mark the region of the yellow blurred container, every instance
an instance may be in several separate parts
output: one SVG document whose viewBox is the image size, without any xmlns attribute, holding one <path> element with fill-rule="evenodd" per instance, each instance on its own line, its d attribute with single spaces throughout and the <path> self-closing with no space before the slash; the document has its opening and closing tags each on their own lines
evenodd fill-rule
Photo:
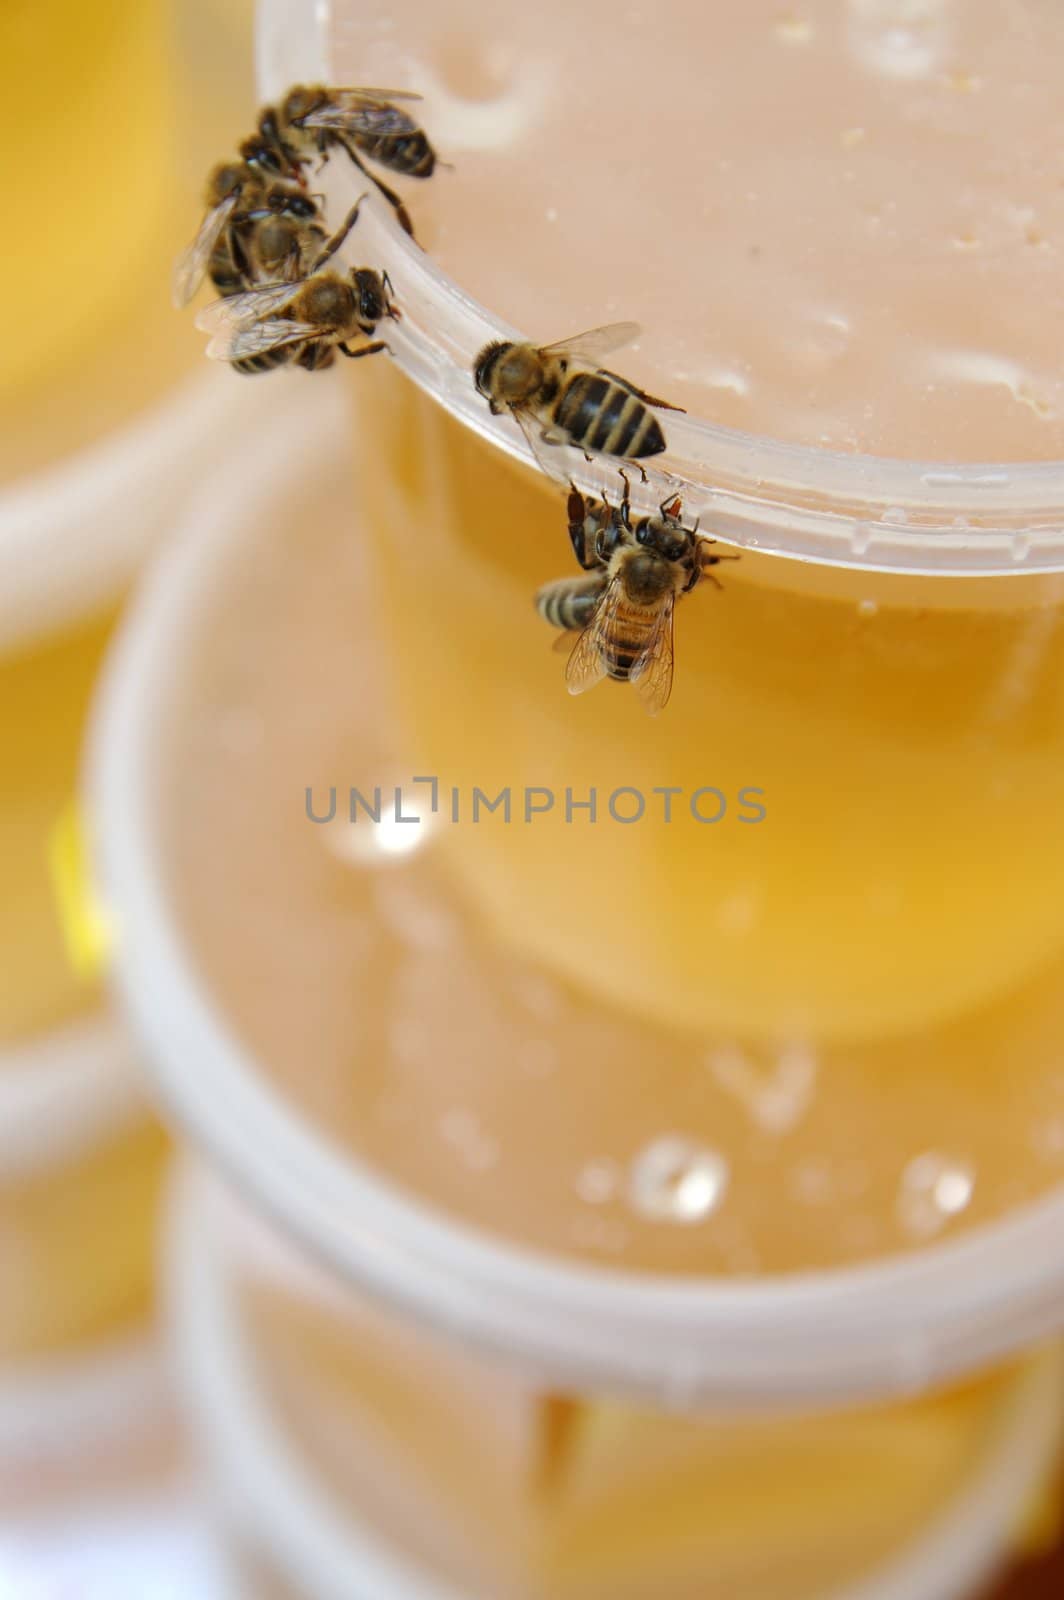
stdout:
<svg viewBox="0 0 1064 1600">
<path fill-rule="evenodd" d="M 246 1212 L 202 1169 L 187 1169 L 175 1187 L 170 1231 L 169 1298 L 186 1403 L 208 1462 L 247 1596 L 339 1600 L 364 1591 L 378 1600 L 536 1600 L 643 1600 L 917 1600 L 962 1600 L 1006 1562 L 1023 1515 L 1053 1468 L 1062 1417 L 1062 1360 L 1056 1350 L 935 1396 L 893 1406 L 779 1417 L 703 1418 L 625 1406 L 597 1398 L 552 1399 L 504 1368 L 481 1365 L 464 1349 L 354 1299 Z"/>
<path fill-rule="evenodd" d="M 252 119 L 249 6 L 131 0 L 33 5 L 17 0 L 0 8 L 0 134 L 5 152 L 5 198 L 15 219 L 0 260 L 0 291 L 8 308 L 0 379 L 0 1012 L 0 1486 L 11 1464 L 100 1437 L 123 1413 L 121 1394 L 131 1393 L 130 1418 L 144 1413 L 147 1327 L 151 1301 L 155 1203 L 167 1145 L 136 1088 L 132 1044 L 105 1008 L 91 952 L 70 943 L 79 885 L 57 881 L 56 841 L 71 823 L 85 717 L 97 671 L 124 594 L 140 566 L 215 466 L 275 403 L 203 363 L 201 337 L 169 307 L 170 262 L 197 225 L 204 170 Z M 210 47 L 211 70 L 198 70 Z"/>
</svg>

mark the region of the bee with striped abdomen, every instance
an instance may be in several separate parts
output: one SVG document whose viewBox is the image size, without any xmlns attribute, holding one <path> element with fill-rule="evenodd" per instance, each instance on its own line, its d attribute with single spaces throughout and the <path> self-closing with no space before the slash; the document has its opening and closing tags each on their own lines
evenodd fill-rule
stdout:
<svg viewBox="0 0 1064 1600">
<path fill-rule="evenodd" d="M 591 620 L 595 609 L 604 592 L 608 579 L 604 569 L 579 577 L 567 577 L 554 580 L 542 586 L 536 594 L 536 607 L 542 617 L 553 627 L 567 631 L 582 630 Z"/>
<path fill-rule="evenodd" d="M 319 272 L 298 283 L 268 286 L 223 298 L 206 309 L 197 324 L 212 334 L 207 353 L 212 359 L 226 361 L 243 374 L 256 374 L 293 362 L 311 371 L 332 365 L 337 350 L 353 360 L 389 348 L 382 339 L 352 347 L 352 341 L 370 337 L 382 318 L 399 316 L 390 299 L 390 285 L 387 275 L 368 268 L 353 268 L 347 275 L 330 271 Z"/>
<path fill-rule="evenodd" d="M 635 460 L 663 452 L 667 444 L 660 424 L 650 408 L 681 409 L 640 390 L 626 380 L 596 364 L 600 358 L 637 337 L 640 330 L 634 322 L 611 324 L 543 348 L 524 342 L 491 342 L 481 350 L 474 364 L 474 382 L 495 415 L 507 409 L 520 424 L 536 457 L 548 472 L 555 470 L 539 449 L 541 444 L 573 446 L 589 456 L 597 454 Z"/>
<path fill-rule="evenodd" d="M 206 308 L 197 319 L 197 326 L 213 335 L 206 353 L 213 359 L 227 361 L 240 373 L 255 374 L 294 362 L 310 371 L 331 366 L 337 350 L 353 360 L 388 348 L 384 340 L 352 345 L 352 341 L 370 338 L 382 318 L 400 316 L 392 302 L 389 275 L 369 268 L 353 268 L 346 274 L 324 269 L 356 223 L 364 195 L 317 257 L 309 275 L 297 281 L 264 286 L 224 297 Z"/>
<path fill-rule="evenodd" d="M 247 161 L 237 160 L 215 166 L 208 179 L 205 196 L 206 211 L 196 236 L 179 258 L 175 267 L 172 287 L 174 304 L 180 308 L 191 300 L 208 272 L 218 288 L 223 286 L 214 277 L 215 270 L 227 282 L 229 269 L 235 271 L 230 245 L 234 218 L 241 208 L 248 211 L 265 203 L 272 179 Z M 287 180 L 297 191 L 302 189 L 297 168 Z"/>
<path fill-rule="evenodd" d="M 266 106 L 260 114 L 255 133 L 240 144 L 238 159 L 215 166 L 207 182 L 204 217 L 195 239 L 177 262 L 172 293 L 177 306 L 188 304 L 207 273 L 222 292 L 240 276 L 239 240 L 235 235 L 238 215 L 245 218 L 271 206 L 271 198 L 287 190 L 292 200 L 287 215 L 295 222 L 300 206 L 291 191 L 305 191 L 304 166 L 316 157 L 325 157 L 333 146 L 342 147 L 394 208 L 400 224 L 412 235 L 412 224 L 400 196 L 364 165 L 364 158 L 409 177 L 426 178 L 434 171 L 437 158 L 426 136 L 407 112 L 390 102 L 418 100 L 419 96 L 404 91 L 296 85 L 278 106 Z"/>
<path fill-rule="evenodd" d="M 267 284 L 296 281 L 312 272 L 329 242 L 317 199 L 287 180 L 277 180 L 269 186 L 253 209 L 234 212 L 227 227 L 218 240 L 207 267 L 207 276 L 221 295 L 227 296 Z"/>
<path fill-rule="evenodd" d="M 425 179 L 432 175 L 438 159 L 426 135 L 409 113 L 392 102 L 417 102 L 421 96 L 407 91 L 385 89 L 296 85 L 277 107 L 267 107 L 259 118 L 258 139 L 283 162 L 303 163 L 328 154 L 333 147 L 341 147 L 395 209 L 397 219 L 408 234 L 413 235 L 411 220 L 400 197 L 363 163 L 369 161 L 407 177 Z"/>
<path fill-rule="evenodd" d="M 556 580 L 540 589 L 535 600 L 541 615 L 555 626 L 580 631 L 569 658 L 566 675 L 570 692 L 577 695 L 606 677 L 631 683 L 652 715 L 665 707 L 671 691 L 674 659 L 673 624 L 676 601 L 705 577 L 720 587 L 708 569 L 725 559 L 738 559 L 710 551 L 713 541 L 682 525 L 680 500 L 664 501 L 657 514 L 631 520 L 628 479 L 618 508 L 584 499 L 574 487 L 569 501 L 570 533 L 578 525 L 582 535 L 589 519 L 598 524 L 593 547 L 597 568 L 587 576 Z M 576 554 L 589 554 L 586 541 Z M 575 512 L 585 512 L 577 524 Z"/>
<path fill-rule="evenodd" d="M 624 494 L 616 507 L 605 501 L 587 497 L 571 482 L 566 504 L 570 540 L 579 565 L 586 571 L 605 566 L 620 540 L 631 532 L 630 513 L 630 487 L 626 476 L 622 471 L 621 476 L 625 485 Z"/>
</svg>

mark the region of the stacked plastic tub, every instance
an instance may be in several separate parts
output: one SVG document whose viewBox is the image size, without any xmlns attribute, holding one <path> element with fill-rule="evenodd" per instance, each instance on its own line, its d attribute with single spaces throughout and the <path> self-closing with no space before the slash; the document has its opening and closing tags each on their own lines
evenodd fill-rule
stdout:
<svg viewBox="0 0 1064 1600">
<path fill-rule="evenodd" d="M 203 165 L 231 111 L 215 84 L 193 83 L 172 7 L 122 2 L 91 14 L 75 6 L 7 8 L 1 22 L 8 198 L 15 212 L 38 223 L 13 230 L 0 271 L 6 304 L 37 309 L 8 319 L 0 387 L 0 1374 L 0 1510 L 41 1493 L 56 1476 L 100 1466 L 101 1452 L 145 1431 L 162 1413 L 164 1390 L 152 1329 L 156 1205 L 168 1144 L 140 1089 L 136 1050 L 102 988 L 109 939 L 83 876 L 78 776 L 85 717 L 99 664 L 131 584 L 150 553 L 163 543 L 196 486 L 258 422 L 261 396 L 236 390 L 201 364 L 200 341 L 170 312 L 169 264 L 196 218 Z M 180 8 L 182 28 L 210 32 L 231 95 L 240 78 L 232 63 L 246 59 L 249 10 L 236 2 L 221 16 Z M 115 105 L 121 105 L 123 136 L 115 141 Z"/>
<path fill-rule="evenodd" d="M 452 288 L 373 205 L 359 224 L 359 259 L 386 261 L 403 297 L 394 351 L 442 411 L 392 371 L 361 373 L 356 424 L 323 415 L 300 432 L 275 415 L 213 474 L 176 547 L 155 570 L 112 658 L 97 723 L 89 793 L 100 882 L 118 928 L 115 976 L 157 1087 L 193 1151 L 174 1189 L 167 1242 L 168 1302 L 189 1417 L 211 1471 L 236 1585 L 255 1600 L 694 1600 L 970 1600 L 1011 1558 L 1056 1464 L 1064 1405 L 1059 1348 L 1064 1202 L 1051 1180 L 969 1223 L 978 1171 L 938 1150 L 914 1151 L 901 1179 L 901 1224 L 866 1172 L 847 1119 L 824 1108 L 823 1075 L 847 1087 L 836 1044 L 716 1038 L 697 1080 L 675 1035 L 605 973 L 551 962 L 539 895 L 557 890 L 547 851 L 534 872 L 511 834 L 449 830 L 445 777 L 542 786 L 576 738 L 551 652 L 532 655 L 534 546 L 513 533 L 558 516 L 557 496 L 502 456 L 521 447 L 488 419 L 467 378 L 474 350 L 499 324 Z M 887 620 L 917 603 L 920 522 L 966 504 L 963 473 L 908 520 L 895 515 L 900 474 L 872 489 L 833 457 L 823 483 L 788 488 L 770 445 L 763 458 L 692 421 L 675 426 L 691 497 L 718 495 L 721 522 L 747 551 L 738 585 L 803 606 Z M 1030 505 L 1019 500 L 991 529 L 950 534 L 942 561 L 1006 586 L 1048 615 L 1055 599 L 1048 546 L 1006 547 Z M 348 78 L 317 8 L 276 0 L 259 17 L 264 96 L 299 78 Z M 530 648 L 520 681 L 499 692 L 440 595 L 449 581 L 490 648 Z M 636 747 L 619 699 L 582 725 L 588 746 Z M 851 525 L 857 491 L 883 504 L 874 563 Z M 915 1123 L 938 1112 L 912 1071 L 891 1081 Z M 561 879 L 582 870 L 583 835 L 554 833 Z M 522 770 L 484 771 L 472 762 L 492 745 L 524 754 Z M 793 1181 L 786 1213 L 765 1219 L 763 1197 L 785 1172 Z M 815 1112 L 822 1160 L 792 1156 Z M 937 753 L 927 738 L 903 749 L 917 777 Z M 635 1097 L 644 1137 L 632 1143 L 617 1103 Z M 984 727 L 978 758 L 993 768 L 1001 720 Z M 664 760 L 676 732 L 638 730 Z M 972 1026 L 973 1055 L 995 1037 Z M 721 695 L 735 662 L 719 655 Z"/>
</svg>

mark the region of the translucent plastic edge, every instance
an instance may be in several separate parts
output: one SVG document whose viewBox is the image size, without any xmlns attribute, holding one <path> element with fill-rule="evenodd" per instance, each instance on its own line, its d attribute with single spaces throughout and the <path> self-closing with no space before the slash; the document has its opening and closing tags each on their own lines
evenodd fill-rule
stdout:
<svg viewBox="0 0 1064 1600">
<path fill-rule="evenodd" d="M 701 517 L 703 529 L 737 546 L 829 565 L 926 574 L 990 575 L 1060 569 L 1064 564 L 1064 463 L 934 463 L 840 453 L 788 444 L 669 412 L 665 428 L 670 447 L 647 486 L 635 486 L 636 507 L 649 511 L 668 493 L 682 492 L 688 515 Z M 519 428 L 508 418 L 494 418 L 472 385 L 474 356 L 487 340 L 521 336 L 462 291 L 395 223 L 389 207 L 373 198 L 356 230 L 359 261 L 389 269 L 404 316 L 386 335 L 399 365 L 418 385 L 473 431 L 533 469 L 539 470 Z M 329 81 L 332 8 L 328 0 L 259 0 L 257 64 L 261 98 L 274 101 L 299 78 Z M 559 450 L 558 487 L 573 477 L 587 492 L 616 491 L 616 471 L 599 461 L 589 466 L 579 452 Z M 367 185 L 348 163 L 333 161 L 329 176 L 339 216 Z M 526 335 L 543 340 L 559 337 L 559 330 L 538 330 Z M 460 170 L 433 181 L 460 183 Z M 431 103 L 425 114 L 431 132 Z"/>
<path fill-rule="evenodd" d="M 186 1161 L 172 1178 L 165 1216 L 164 1295 L 176 1381 L 215 1494 L 237 1533 L 246 1537 L 281 1568 L 282 1576 L 315 1600 L 351 1600 L 353 1589 L 377 1600 L 467 1600 L 459 1592 L 422 1577 L 357 1524 L 315 1482 L 286 1442 L 257 1377 L 256 1353 L 243 1339 L 236 1297 L 228 1280 L 220 1229 L 207 1201 L 208 1181 Z"/>
<path fill-rule="evenodd" d="M 240 385 L 229 372 L 203 370 L 124 427 L 39 472 L 0 488 L 0 655 L 26 645 L 95 614 L 113 604 L 175 520 L 196 484 L 208 477 L 243 434 L 254 429 L 269 412 L 274 396 Z"/>
<path fill-rule="evenodd" d="M 189 512 L 189 527 L 156 565 L 127 619 L 106 668 L 90 742 L 87 800 L 101 885 L 119 920 L 114 974 L 164 1100 L 201 1146 L 337 1272 L 429 1323 L 516 1361 L 556 1387 L 643 1394 L 660 1403 L 780 1407 L 912 1392 L 982 1366 L 1059 1330 L 1064 1314 L 1064 1192 L 1055 1194 L 1004 1221 L 974 1229 L 957 1240 L 848 1270 L 777 1276 L 768 1281 L 692 1280 L 591 1268 L 505 1243 L 415 1201 L 295 1117 L 212 1005 L 195 962 L 171 916 L 158 823 L 166 769 L 165 728 L 203 595 L 224 589 L 226 565 L 307 477 L 334 462 L 348 422 L 328 407 L 343 391 L 314 384 L 314 402 L 277 417 Z"/>
<path fill-rule="evenodd" d="M 0 1383 L 0 1472 L 15 1465 L 87 1459 L 106 1442 L 145 1436 L 168 1416 L 170 1395 L 166 1364 L 156 1338 L 149 1331 L 116 1339 L 73 1354 L 60 1353 L 46 1359 L 21 1362 L 8 1369 Z"/>
<path fill-rule="evenodd" d="M 348 1600 L 353 1581 L 380 1600 L 460 1600 L 459 1596 L 393 1554 L 341 1509 L 290 1447 L 257 1377 L 253 1333 L 245 1328 L 233 1283 L 240 1264 L 230 1259 L 226 1229 L 219 1225 L 219 1190 L 205 1170 L 186 1161 L 174 1178 L 167 1209 L 167 1300 L 182 1392 L 202 1445 L 213 1462 L 236 1521 L 278 1562 L 284 1573 L 319 1600 Z M 1033 1359 L 1000 1402 L 1001 1411 L 988 1443 L 966 1478 L 927 1519 L 924 1527 L 877 1571 L 824 1600 L 962 1600 L 1006 1563 L 1016 1525 L 1056 1463 L 1064 1415 L 1064 1363 L 1058 1349 Z"/>
<path fill-rule="evenodd" d="M 127 1030 L 114 1018 L 101 1012 L 79 1020 L 0 1056 L 0 1181 L 17 1181 L 70 1161 L 148 1116 L 148 1108 Z"/>
</svg>

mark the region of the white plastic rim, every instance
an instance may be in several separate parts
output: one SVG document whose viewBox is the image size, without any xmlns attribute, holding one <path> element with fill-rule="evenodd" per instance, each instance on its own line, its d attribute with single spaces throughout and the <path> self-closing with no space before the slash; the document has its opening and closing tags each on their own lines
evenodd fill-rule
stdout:
<svg viewBox="0 0 1064 1600">
<path fill-rule="evenodd" d="M 129 1031 L 115 1017 L 100 1012 L 5 1053 L 0 1061 L 0 1182 L 17 1181 L 67 1163 L 141 1120 L 148 1112 Z"/>
<path fill-rule="evenodd" d="M 182 384 L 125 426 L 34 474 L 0 487 L 0 655 L 89 617 L 114 602 L 177 517 L 196 485 L 210 474 L 242 438 L 254 433 L 277 398 L 235 380 L 230 372 L 207 370 Z"/>
<path fill-rule="evenodd" d="M 281 417 L 212 484 L 209 497 L 190 511 L 190 526 L 154 568 L 109 660 L 90 747 L 88 805 L 100 882 L 119 923 L 114 972 L 162 1096 L 193 1137 L 340 1277 L 525 1368 L 556 1388 L 640 1394 L 662 1404 L 779 1408 L 907 1393 L 963 1375 L 1055 1332 L 1064 1324 L 1064 1192 L 954 1240 L 856 1268 L 750 1280 L 682 1279 L 596 1268 L 520 1248 L 433 1210 L 330 1141 L 278 1094 L 212 1003 L 168 903 L 160 830 L 161 797 L 166 786 L 167 732 L 183 661 L 202 617 L 204 595 L 224 593 L 228 561 L 255 542 L 304 481 L 323 473 L 343 448 L 344 417 L 328 405 L 332 390 L 308 401 L 302 432 Z"/>
<path fill-rule="evenodd" d="M 141 1334 L 98 1344 L 75 1355 L 63 1354 L 10 1367 L 0 1382 L 0 1470 L 89 1459 L 96 1450 L 118 1442 L 145 1436 L 168 1415 L 169 1386 L 165 1363 L 156 1339 L 147 1331 Z"/>
<path fill-rule="evenodd" d="M 167 1233 L 167 1291 L 178 1378 L 193 1426 L 219 1479 L 218 1488 L 234 1519 L 308 1600 L 468 1600 L 410 1564 L 342 1510 L 292 1450 L 258 1380 L 253 1339 L 244 1328 L 217 1211 L 218 1194 L 207 1172 L 188 1165 L 179 1172 L 170 1194 Z M 969 1480 L 951 1496 L 923 1532 L 883 1568 L 823 1600 L 965 1600 L 1007 1560 L 1014 1529 L 1055 1463 L 1064 1412 L 1064 1361 L 1056 1349 L 1036 1359 L 1020 1378 L 985 1458 L 973 1462 Z"/>
<path fill-rule="evenodd" d="M 1064 463 L 937 463 L 884 458 L 793 445 L 672 413 L 668 425 L 669 451 L 655 462 L 671 475 L 664 492 L 682 492 L 686 510 L 734 545 L 849 567 L 929 573 L 1007 574 L 1064 568 Z M 492 418 L 471 380 L 473 357 L 488 339 L 559 336 L 544 330 L 515 330 L 458 288 L 398 227 L 388 206 L 372 198 L 359 225 L 359 258 L 389 268 L 404 319 L 389 329 L 388 341 L 402 369 L 465 425 L 530 467 L 536 465 L 521 432 L 507 417 Z M 335 81 L 330 59 L 337 0 L 259 0 L 257 66 L 262 99 L 275 101 L 294 81 Z M 559 487 L 572 475 L 584 490 L 601 492 L 609 478 L 601 463 L 588 466 L 577 452 L 560 452 Z M 347 162 L 336 162 L 328 178 L 337 185 L 339 217 L 365 186 Z M 649 487 L 633 484 L 633 501 L 639 510 L 652 510 L 663 495 L 653 466 Z M 431 96 L 426 97 L 426 122 L 447 155 L 445 131 L 433 128 Z M 352 28 L 357 28 L 357 6 L 345 8 Z M 460 184 L 461 165 L 447 179 Z M 638 316 L 635 304 L 624 314 Z"/>
<path fill-rule="evenodd" d="M 190 1165 L 180 1168 L 171 1183 L 166 1222 L 163 1284 L 175 1378 L 184 1411 L 210 1471 L 215 1501 L 220 1500 L 237 1531 L 245 1531 L 308 1600 L 469 1600 L 465 1596 L 416 1572 L 334 1506 L 289 1448 L 256 1379 L 256 1357 L 245 1341 L 225 1258 L 224 1230 L 213 1226 L 208 1180 Z"/>
</svg>

